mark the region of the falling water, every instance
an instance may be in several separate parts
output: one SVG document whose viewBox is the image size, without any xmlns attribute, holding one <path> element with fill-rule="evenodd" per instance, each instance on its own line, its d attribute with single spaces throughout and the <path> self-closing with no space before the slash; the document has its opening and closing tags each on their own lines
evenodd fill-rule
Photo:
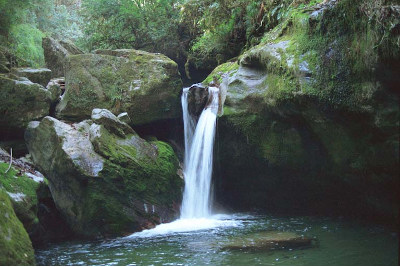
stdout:
<svg viewBox="0 0 400 267">
<path fill-rule="evenodd" d="M 211 205 L 210 201 L 211 181 L 213 158 L 213 149 L 217 115 L 219 106 L 219 89 L 215 87 L 209 87 L 209 97 L 208 102 L 199 119 L 197 126 L 194 118 L 189 114 L 188 107 L 188 88 L 184 88 L 182 96 L 182 105 L 184 121 L 185 152 L 184 163 L 184 167 L 185 187 L 181 210 L 181 218 L 170 223 L 161 224 L 152 229 L 142 231 L 131 235 L 125 238 L 133 238 L 150 237 L 160 235 L 166 235 L 181 232 L 197 231 L 219 227 L 236 227 L 241 224 L 229 216 L 221 214 L 211 215 Z"/>
<path fill-rule="evenodd" d="M 194 124 L 194 120 L 189 114 L 187 106 L 187 99 L 188 89 L 184 90 L 182 97 L 182 103 L 184 119 L 185 137 L 185 151 L 184 168 L 185 186 L 181 211 L 181 219 L 194 218 L 208 218 L 211 214 L 211 206 L 210 199 L 211 181 L 213 158 L 213 150 L 217 115 L 219 104 L 219 89 L 215 87 L 209 87 L 209 99 L 207 105 L 203 111 L 196 126 L 194 134 L 193 135 Z"/>
</svg>

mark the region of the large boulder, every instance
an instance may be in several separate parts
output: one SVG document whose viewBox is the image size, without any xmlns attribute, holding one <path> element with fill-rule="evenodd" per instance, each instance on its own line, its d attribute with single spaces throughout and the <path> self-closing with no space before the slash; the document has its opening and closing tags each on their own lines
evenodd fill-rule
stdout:
<svg viewBox="0 0 400 267">
<path fill-rule="evenodd" d="M 25 77 L 27 78 L 34 83 L 38 83 L 44 87 L 46 87 L 49 82 L 51 78 L 51 70 L 44 68 L 35 69 L 31 68 L 13 68 L 12 67 L 11 72 L 12 73 L 19 77 Z"/>
<path fill-rule="evenodd" d="M 44 54 L 46 65 L 52 72 L 52 78 L 59 77 L 64 77 L 65 73 L 65 58 L 70 55 L 83 54 L 81 50 L 73 44 L 69 42 L 58 41 L 50 37 L 45 37 L 42 41 L 42 45 L 44 52 Z"/>
<path fill-rule="evenodd" d="M 25 129 L 29 122 L 33 120 L 38 120 L 49 114 L 50 105 L 51 99 L 49 91 L 39 84 L 33 83 L 29 80 L 16 77 L 12 75 L 0 75 L 0 136 L 3 139 L 10 139 L 22 136 Z"/>
<path fill-rule="evenodd" d="M 66 67 L 66 91 L 56 109 L 56 117 L 76 121 L 89 118 L 93 108 L 105 108 L 116 114 L 127 111 L 133 124 L 144 124 L 160 120 L 180 117 L 181 112 L 179 98 L 182 84 L 176 63 L 163 55 L 134 50 L 104 50 L 96 52 L 102 54 L 89 54 L 68 56 Z"/>
<path fill-rule="evenodd" d="M 325 1 L 321 4 L 312 4 L 307 9 L 295 8 L 270 32 L 266 35 L 262 43 L 243 54 L 237 62 L 229 62 L 220 66 L 204 81 L 205 86 L 214 79 L 227 91 L 223 115 L 219 121 L 219 153 L 217 157 L 224 168 L 216 175 L 220 180 L 216 183 L 218 200 L 238 208 L 253 207 L 282 212 L 327 213 L 343 214 L 392 222 L 398 217 L 397 191 L 398 185 L 399 138 L 398 123 L 399 112 L 397 86 L 400 82 L 398 37 L 391 27 L 400 27 L 397 9 L 387 12 L 386 7 L 372 6 L 361 8 L 348 0 L 338 1 Z M 384 25 L 372 21 L 364 12 L 379 12 L 386 16 Z"/>
<path fill-rule="evenodd" d="M 164 142 L 156 141 L 149 143 L 142 139 L 126 124 L 120 121 L 108 111 L 96 109 L 93 113 L 93 120 L 88 120 L 73 124 L 68 124 L 47 116 L 40 122 L 35 121 L 30 123 L 25 134 L 25 138 L 30 152 L 35 163 L 49 179 L 49 185 L 52 195 L 57 206 L 75 233 L 90 237 L 127 234 L 136 231 L 173 219 L 176 214 L 177 204 L 181 198 L 181 192 L 182 180 L 177 174 L 179 163 L 171 147 Z"/>
<path fill-rule="evenodd" d="M 14 211 L 9 197 L 5 191 L 0 186 L 0 265 L 4 266 L 9 265 L 13 266 L 18 265 L 34 265 L 35 263 L 34 251 L 29 237 L 22 224 L 18 219 Z"/>
</svg>

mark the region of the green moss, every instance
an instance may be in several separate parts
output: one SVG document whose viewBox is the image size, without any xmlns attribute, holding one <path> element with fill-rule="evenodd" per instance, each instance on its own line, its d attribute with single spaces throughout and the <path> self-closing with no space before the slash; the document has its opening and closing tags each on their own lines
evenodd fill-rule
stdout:
<svg viewBox="0 0 400 267">
<path fill-rule="evenodd" d="M 214 69 L 211 73 L 202 83 L 206 86 L 208 86 L 212 81 L 220 83 L 222 82 L 222 76 L 223 74 L 227 74 L 231 76 L 238 70 L 239 66 L 237 62 L 227 62 L 225 63 L 220 65 Z"/>
<path fill-rule="evenodd" d="M 87 189 L 86 211 L 83 220 L 87 226 L 94 224 L 93 231 L 99 231 L 114 235 L 128 232 L 138 228 L 141 222 L 135 220 L 133 214 L 138 214 L 156 223 L 158 214 L 146 213 L 140 208 L 145 204 L 171 208 L 172 203 L 180 201 L 181 196 L 182 180 L 177 174 L 178 160 L 170 145 L 160 141 L 146 142 L 135 135 L 130 135 L 123 139 L 110 134 L 105 128 L 101 127 L 101 135 L 93 141 L 96 152 L 105 157 L 104 166 L 99 179 L 90 180 Z"/>
<path fill-rule="evenodd" d="M 0 265 L 35 265 L 34 251 L 29 237 L 22 224 L 16 216 L 8 196 L 6 192 L 0 187 Z"/>
<path fill-rule="evenodd" d="M 25 194 L 29 198 L 30 198 L 33 203 L 37 204 L 37 198 L 36 191 L 39 187 L 40 184 L 34 181 L 30 178 L 25 175 L 22 175 L 15 169 L 12 167 L 5 175 L 5 172 L 8 168 L 9 164 L 0 162 L 0 183 L 4 188 L 7 191 L 11 193 L 21 193 Z"/>
<path fill-rule="evenodd" d="M 30 178 L 25 175 L 21 175 L 16 169 L 12 168 L 5 175 L 5 171 L 8 167 L 8 164 L 0 162 L 0 184 L 7 192 L 12 193 L 21 193 L 25 195 L 21 201 L 16 201 L 12 199 L 12 201 L 15 212 L 24 225 L 29 234 L 38 225 L 39 221 L 37 217 L 38 203 L 38 199 L 37 192 L 40 188 L 41 184 L 34 181 Z"/>
</svg>

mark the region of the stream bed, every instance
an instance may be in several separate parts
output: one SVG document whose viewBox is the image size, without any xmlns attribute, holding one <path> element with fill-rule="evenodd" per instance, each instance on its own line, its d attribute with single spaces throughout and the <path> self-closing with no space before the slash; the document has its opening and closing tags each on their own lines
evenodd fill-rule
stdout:
<svg viewBox="0 0 400 267">
<path fill-rule="evenodd" d="M 86 241 L 51 244 L 36 251 L 37 265 L 398 265 L 398 233 L 386 229 L 380 226 L 362 224 L 335 218 L 317 217 L 283 217 L 248 214 L 235 214 L 235 215 L 219 217 L 216 224 L 211 224 L 205 228 L 196 226 L 197 230 L 181 232 L 177 231 L 161 231 L 146 231 L 142 234 L 136 234 L 129 237 L 88 242 Z M 238 241 L 247 240 L 267 231 L 290 233 L 314 239 L 311 246 L 294 248 L 272 248 L 232 249 L 228 245 Z"/>
</svg>

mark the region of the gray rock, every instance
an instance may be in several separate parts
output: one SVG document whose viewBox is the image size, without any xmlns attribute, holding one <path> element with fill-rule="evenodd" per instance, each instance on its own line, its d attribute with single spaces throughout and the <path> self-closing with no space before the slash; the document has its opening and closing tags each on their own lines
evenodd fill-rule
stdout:
<svg viewBox="0 0 400 267">
<path fill-rule="evenodd" d="M 66 219 L 74 232 L 80 235 L 91 237 L 114 235 L 124 235 L 156 224 L 161 221 L 168 221 L 174 218 L 177 210 L 172 207 L 180 200 L 182 181 L 176 173 L 178 169 L 178 161 L 171 147 L 165 143 L 159 141 L 148 143 L 132 132 L 122 137 L 107 129 L 124 128 L 126 124 L 118 121 L 114 115 L 104 110 L 99 110 L 94 112 L 93 116 L 96 123 L 90 120 L 72 124 L 65 123 L 50 117 L 46 117 L 40 122 L 31 122 L 27 128 L 25 139 L 33 161 L 49 180 L 49 187 L 57 207 Z M 153 208 L 145 210 L 146 205 Z"/>
<path fill-rule="evenodd" d="M 119 120 L 127 124 L 131 124 L 132 122 L 127 112 L 124 112 L 120 114 L 117 117 Z"/>
<path fill-rule="evenodd" d="M 50 81 L 47 86 L 47 90 L 50 92 L 51 96 L 51 101 L 52 103 L 56 103 L 60 99 L 62 92 L 61 86 L 59 82 L 60 80 L 64 80 L 63 79 L 57 78 L 50 80 Z"/>
<path fill-rule="evenodd" d="M 21 81 L 13 79 L 12 75 L 0 75 L 0 134 L 15 136 L 24 131 L 29 122 L 33 120 L 38 120 L 49 114 L 50 105 L 51 99 L 50 92 L 40 85 L 27 80 Z"/>
<path fill-rule="evenodd" d="M 45 37 L 42 41 L 42 46 L 44 50 L 44 55 L 46 64 L 48 68 L 52 70 L 52 78 L 57 77 L 65 77 L 65 58 L 70 55 L 81 54 L 82 52 L 81 50 L 70 43 L 64 43 L 62 44 L 56 40 L 50 37 Z"/>
<path fill-rule="evenodd" d="M 121 121 L 113 114 L 109 111 L 105 109 L 93 109 L 92 113 L 91 118 L 95 123 L 103 125 L 106 129 L 115 134 L 122 137 L 129 134 L 135 134 L 134 130 L 127 124 Z"/>
<path fill-rule="evenodd" d="M 25 77 L 27 78 L 34 83 L 37 83 L 45 87 L 46 87 L 51 78 L 51 71 L 50 69 L 42 68 L 37 69 L 29 68 L 13 68 L 12 67 L 11 72 L 17 76 L 21 77 Z"/>
</svg>

